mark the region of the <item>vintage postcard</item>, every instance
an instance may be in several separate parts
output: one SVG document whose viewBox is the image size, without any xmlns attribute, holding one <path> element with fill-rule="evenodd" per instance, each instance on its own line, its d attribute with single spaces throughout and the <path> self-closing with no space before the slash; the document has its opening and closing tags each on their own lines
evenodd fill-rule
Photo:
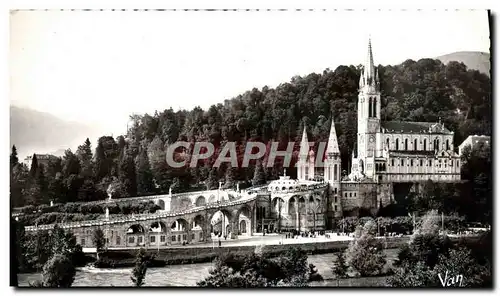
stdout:
<svg viewBox="0 0 500 296">
<path fill-rule="evenodd" d="M 211 10 L 11 10 L 10 15 L 10 171 L 11 287 L 180 287 L 233 288 L 280 287 L 493 288 L 492 262 L 492 104 L 490 11 L 484 10 Z"/>
</svg>

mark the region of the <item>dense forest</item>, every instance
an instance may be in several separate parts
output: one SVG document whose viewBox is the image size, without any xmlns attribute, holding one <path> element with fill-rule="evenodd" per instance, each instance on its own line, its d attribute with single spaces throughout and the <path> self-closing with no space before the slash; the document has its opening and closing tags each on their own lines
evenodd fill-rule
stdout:
<svg viewBox="0 0 500 296">
<path fill-rule="evenodd" d="M 334 71 L 327 69 L 321 74 L 313 73 L 303 77 L 293 77 L 290 82 L 281 84 L 275 88 L 253 89 L 217 105 L 212 105 L 207 111 L 197 107 L 190 111 L 169 109 L 149 114 L 130 116 L 134 123 L 125 134 L 116 138 L 102 135 L 95 144 L 86 139 L 74 153 L 68 149 L 62 159 L 53 160 L 44 166 L 34 155 L 31 167 L 20 163 L 14 146 L 10 157 L 11 179 L 11 203 L 13 207 L 45 204 L 101 200 L 111 195 L 115 198 L 168 192 L 171 187 L 174 193 L 199 188 L 215 188 L 221 180 L 225 187 L 231 187 L 237 182 L 247 186 L 276 178 L 284 172 L 279 161 L 272 167 L 263 167 L 263 162 L 252 162 L 248 168 L 211 167 L 219 151 L 210 159 L 199 162 L 197 167 L 172 168 L 167 166 L 165 152 L 167 147 L 177 141 L 210 141 L 217 147 L 222 147 L 228 141 L 236 142 L 241 153 L 248 141 L 277 141 L 286 145 L 290 140 L 299 143 L 304 124 L 307 128 L 309 140 L 318 142 L 327 140 L 333 115 L 342 157 L 343 170 L 347 170 L 348 162 L 356 140 L 357 105 L 358 87 L 361 66 L 340 66 Z M 382 95 L 382 120 L 435 121 L 441 120 L 454 133 L 455 148 L 470 134 L 490 135 L 492 122 L 491 82 L 488 76 L 475 70 L 468 70 L 464 64 L 453 61 L 444 66 L 439 60 L 423 59 L 418 61 L 408 60 L 398 66 L 379 66 Z M 467 179 L 474 181 L 478 174 L 482 173 L 478 184 L 490 190 L 482 193 L 491 195 L 491 156 L 488 148 L 486 152 L 469 152 L 466 157 L 474 158 L 473 165 L 464 160 Z M 289 173 L 294 178 L 297 172 L 290 168 Z M 182 152 L 189 156 L 190 150 Z"/>
</svg>

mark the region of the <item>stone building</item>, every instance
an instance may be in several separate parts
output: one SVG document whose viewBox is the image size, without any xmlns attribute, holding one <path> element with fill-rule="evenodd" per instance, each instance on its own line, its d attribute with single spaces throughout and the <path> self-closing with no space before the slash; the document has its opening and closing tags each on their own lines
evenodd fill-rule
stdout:
<svg viewBox="0 0 500 296">
<path fill-rule="evenodd" d="M 455 151 L 453 140 L 454 132 L 449 130 L 440 122 L 421 122 L 381 121 L 381 102 L 380 79 L 377 69 L 374 64 L 371 42 L 369 40 L 367 61 L 361 74 L 359 84 L 357 134 L 356 148 L 352 154 L 350 171 L 347 177 L 341 178 L 341 161 L 336 132 L 333 118 L 325 156 L 323 175 L 323 180 L 330 185 L 330 192 L 326 207 L 327 214 L 330 218 L 339 217 L 351 211 L 357 212 L 361 209 L 366 209 L 374 214 L 380 206 L 385 206 L 394 201 L 393 185 L 399 183 L 416 184 L 430 180 L 437 182 L 455 182 L 460 181 L 460 156 Z M 304 129 L 301 142 L 300 159 L 298 163 L 298 181 L 311 180 L 316 169 L 314 167 L 315 153 L 308 151 L 306 130 Z"/>
</svg>

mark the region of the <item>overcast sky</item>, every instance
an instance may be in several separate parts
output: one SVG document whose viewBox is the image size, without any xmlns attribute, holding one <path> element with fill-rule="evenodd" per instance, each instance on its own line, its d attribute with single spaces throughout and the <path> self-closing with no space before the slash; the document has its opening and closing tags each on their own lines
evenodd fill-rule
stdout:
<svg viewBox="0 0 500 296">
<path fill-rule="evenodd" d="M 321 72 L 326 68 L 334 69 L 338 66 L 365 63 L 368 38 L 371 34 L 375 64 L 397 64 L 409 58 L 433 57 L 457 51 L 490 51 L 489 31 L 486 11 L 449 11 L 365 12 L 359 11 L 323 12 L 72 12 L 22 11 L 11 14 L 10 72 L 11 76 L 11 104 L 51 113 L 61 118 L 101 126 L 104 132 L 124 133 L 130 113 L 149 113 L 171 107 L 189 109 L 197 105 L 205 108 L 233 97 L 254 87 L 261 88 L 266 85 L 273 87 L 297 75 Z"/>
</svg>

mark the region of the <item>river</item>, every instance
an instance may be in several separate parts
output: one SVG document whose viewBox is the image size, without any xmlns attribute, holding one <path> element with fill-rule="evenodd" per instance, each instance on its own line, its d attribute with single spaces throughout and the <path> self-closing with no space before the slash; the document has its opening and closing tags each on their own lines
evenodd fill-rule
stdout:
<svg viewBox="0 0 500 296">
<path fill-rule="evenodd" d="M 212 263 L 198 263 L 196 264 L 170 265 L 170 266 L 155 268 L 148 268 L 145 281 L 145 286 L 196 286 L 196 283 L 209 275 L 209 271 L 212 267 Z M 101 269 L 87 268 L 82 268 L 77 270 L 73 287 L 89 287 L 131 286 L 132 282 L 130 278 L 132 268 Z M 329 254 L 309 255 L 308 262 L 314 264 L 317 268 L 318 272 L 325 278 L 324 282 L 311 283 L 314 286 L 337 286 L 337 281 L 333 279 L 331 269 L 335 254 L 330 252 Z M 374 278 L 354 278 L 341 280 L 340 286 L 373 286 L 383 284 L 385 277 L 376 277 Z M 29 286 L 29 283 L 41 278 L 41 274 L 34 273 L 30 274 L 18 274 L 19 286 Z M 392 265 L 392 263 L 397 256 L 397 249 L 386 249 L 388 265 Z"/>
</svg>

